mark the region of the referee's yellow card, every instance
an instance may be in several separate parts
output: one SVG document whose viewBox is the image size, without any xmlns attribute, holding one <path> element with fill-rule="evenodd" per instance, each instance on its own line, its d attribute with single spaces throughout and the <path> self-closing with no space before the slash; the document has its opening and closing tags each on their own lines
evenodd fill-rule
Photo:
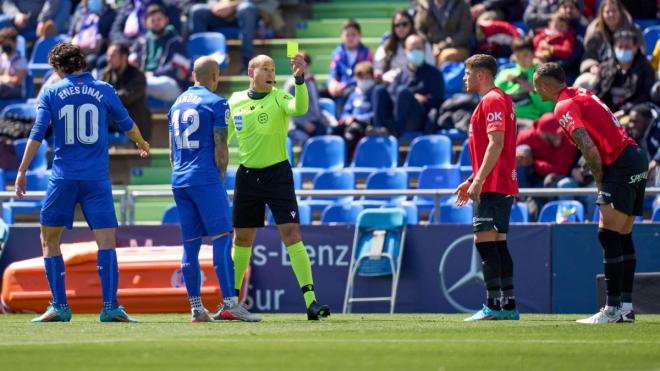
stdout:
<svg viewBox="0 0 660 371">
<path fill-rule="evenodd" d="M 299 50 L 299 43 L 295 41 L 287 41 L 287 57 L 292 58 L 294 57 L 298 54 Z"/>
</svg>

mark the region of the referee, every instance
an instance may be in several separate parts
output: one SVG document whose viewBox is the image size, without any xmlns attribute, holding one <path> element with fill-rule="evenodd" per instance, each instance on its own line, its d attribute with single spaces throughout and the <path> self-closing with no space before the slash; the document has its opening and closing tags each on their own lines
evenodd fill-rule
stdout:
<svg viewBox="0 0 660 371">
<path fill-rule="evenodd" d="M 256 229 L 264 226 L 265 205 L 268 204 L 277 225 L 281 238 L 287 249 L 291 264 L 303 294 L 309 320 L 316 320 L 330 315 L 330 308 L 317 302 L 314 290 L 310 260 L 301 238 L 297 201 L 294 189 L 292 171 L 288 158 L 286 143 L 289 116 L 305 115 L 308 108 L 308 94 L 303 73 L 305 64 L 302 54 L 298 54 L 291 61 L 295 85 L 295 97 L 275 87 L 276 81 L 275 66 L 272 58 L 265 55 L 256 56 L 249 62 L 248 71 L 250 86 L 249 90 L 233 93 L 229 101 L 230 111 L 228 119 L 228 139 L 235 134 L 238 141 L 240 167 L 237 172 L 233 205 L 235 283 L 238 291 L 249 262 Z"/>
</svg>

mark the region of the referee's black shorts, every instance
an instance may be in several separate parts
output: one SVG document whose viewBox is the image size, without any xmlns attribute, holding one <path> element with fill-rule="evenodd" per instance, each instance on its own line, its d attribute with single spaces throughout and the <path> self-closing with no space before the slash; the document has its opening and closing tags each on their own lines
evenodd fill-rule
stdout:
<svg viewBox="0 0 660 371">
<path fill-rule="evenodd" d="M 288 161 L 284 161 L 262 169 L 247 168 L 241 165 L 237 170 L 233 203 L 232 219 L 234 228 L 258 228 L 264 226 L 265 212 L 265 204 L 269 206 L 275 220 L 276 224 L 299 223 L 298 206 L 295 193 L 292 170 Z"/>
<path fill-rule="evenodd" d="M 598 195 L 596 203 L 600 205 L 608 205 L 621 212 L 630 216 L 643 214 L 643 209 L 645 190 L 648 172 L 648 164 L 647 157 L 639 146 L 632 145 L 628 145 L 615 161 L 611 164 L 603 167 L 603 183 L 602 188 Z"/>
<path fill-rule="evenodd" d="M 507 195 L 493 192 L 481 193 L 480 202 L 473 205 L 473 232 L 478 232 L 495 230 L 499 233 L 507 233 L 509 229 L 509 224 L 511 211 L 514 199 L 514 195 Z"/>
</svg>

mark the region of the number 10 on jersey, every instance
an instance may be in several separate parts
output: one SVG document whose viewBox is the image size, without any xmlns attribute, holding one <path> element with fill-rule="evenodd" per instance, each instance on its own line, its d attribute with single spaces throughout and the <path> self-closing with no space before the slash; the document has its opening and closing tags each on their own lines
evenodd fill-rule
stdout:
<svg viewBox="0 0 660 371">
<path fill-rule="evenodd" d="M 172 113 L 171 120 L 172 122 L 174 139 L 177 147 L 181 149 L 199 149 L 199 141 L 190 139 L 190 136 L 199 129 L 200 121 L 198 112 L 193 109 L 186 109 L 181 115 L 181 110 L 176 110 Z M 184 122 L 188 126 L 181 132 L 181 127 Z"/>
</svg>

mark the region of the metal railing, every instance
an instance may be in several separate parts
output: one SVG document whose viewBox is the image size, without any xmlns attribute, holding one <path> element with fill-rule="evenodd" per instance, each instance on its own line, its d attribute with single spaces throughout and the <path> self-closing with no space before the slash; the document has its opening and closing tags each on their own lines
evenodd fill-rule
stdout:
<svg viewBox="0 0 660 371">
<path fill-rule="evenodd" d="M 433 197 L 434 201 L 436 224 L 440 219 L 440 213 L 441 197 L 452 196 L 454 189 L 411 189 L 407 190 L 296 190 L 296 195 L 302 197 L 308 197 L 323 198 L 349 196 L 358 197 L 371 197 L 418 196 Z M 136 199 L 150 198 L 173 197 L 172 190 L 161 190 L 157 191 L 120 189 L 113 191 L 113 197 L 119 200 L 120 206 L 120 215 L 119 220 L 121 225 L 135 224 L 135 217 Z M 592 196 L 596 194 L 596 188 L 524 188 L 520 190 L 520 196 L 545 197 L 570 196 Z M 44 197 L 45 191 L 31 191 L 26 194 L 24 199 L 37 200 Z M 0 201 L 16 199 L 15 192 L 0 192 Z M 655 196 L 660 194 L 660 187 L 651 187 L 646 189 L 646 196 Z M 231 190 L 227 192 L 231 198 L 234 192 Z"/>
</svg>

